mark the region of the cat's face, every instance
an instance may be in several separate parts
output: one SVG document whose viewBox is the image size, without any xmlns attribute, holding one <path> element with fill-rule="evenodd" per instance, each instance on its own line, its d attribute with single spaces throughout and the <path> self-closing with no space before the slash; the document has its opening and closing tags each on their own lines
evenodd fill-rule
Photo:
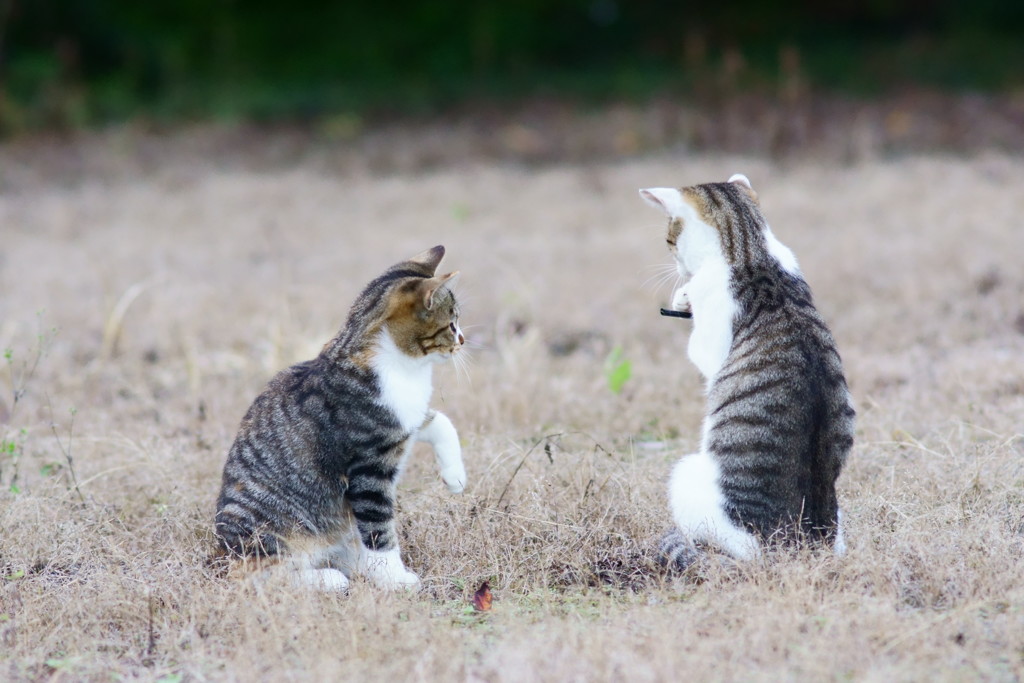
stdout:
<svg viewBox="0 0 1024 683">
<path fill-rule="evenodd" d="M 449 359 L 464 346 L 465 338 L 459 325 L 459 306 L 452 288 L 458 276 L 458 271 L 443 275 L 428 277 L 409 277 L 400 282 L 392 289 L 385 324 L 396 344 L 405 354 L 414 358 L 425 358 L 437 362 Z M 408 261 L 429 268 L 430 272 L 434 272 L 444 252 L 435 253 L 436 248 Z"/>
<path fill-rule="evenodd" d="M 663 211 L 669 218 L 666 240 L 681 276 L 689 277 L 711 259 L 733 261 L 731 252 L 736 246 L 735 232 L 740 221 L 736 221 L 736 214 L 756 210 L 756 196 L 745 176 L 736 173 L 727 183 L 700 185 L 681 188 L 651 188 L 639 190 L 641 197 L 649 204 Z"/>
</svg>

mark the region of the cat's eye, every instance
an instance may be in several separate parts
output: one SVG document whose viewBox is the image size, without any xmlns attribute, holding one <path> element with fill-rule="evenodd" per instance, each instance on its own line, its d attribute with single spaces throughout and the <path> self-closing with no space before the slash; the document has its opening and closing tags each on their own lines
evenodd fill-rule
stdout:
<svg viewBox="0 0 1024 683">
<path fill-rule="evenodd" d="M 452 322 L 449 324 L 449 328 L 452 333 L 455 333 L 456 331 L 456 326 L 454 322 Z"/>
</svg>

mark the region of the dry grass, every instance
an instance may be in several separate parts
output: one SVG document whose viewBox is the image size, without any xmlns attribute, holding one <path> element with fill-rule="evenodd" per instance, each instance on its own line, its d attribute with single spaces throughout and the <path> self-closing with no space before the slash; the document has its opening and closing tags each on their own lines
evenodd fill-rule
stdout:
<svg viewBox="0 0 1024 683">
<path fill-rule="evenodd" d="M 14 351 L 0 409 L 0 436 L 16 445 L 18 494 L 11 492 L 14 454 L 0 455 L 0 679 L 325 680 L 337 679 L 514 680 L 1019 680 L 1024 674 L 1024 441 L 1020 429 L 1024 406 L 1024 160 L 1002 156 L 861 161 L 853 165 L 682 155 L 530 169 L 497 165 L 462 165 L 388 177 L 297 167 L 269 172 L 192 159 L 129 177 L 98 175 L 72 183 L 36 181 L 0 186 L 0 347 Z M 668 580 L 650 565 L 651 551 L 668 522 L 664 485 L 672 461 L 695 448 L 702 407 L 701 382 L 684 355 L 688 324 L 656 315 L 670 290 L 642 285 L 666 259 L 660 218 L 636 198 L 638 186 L 722 179 L 737 170 L 750 175 L 779 237 L 794 249 L 840 344 L 859 411 L 858 444 L 840 483 L 851 543 L 848 557 L 784 556 L 734 572 L 712 570 L 700 584 Z M 453 419 L 464 441 L 470 484 L 462 497 L 447 496 L 426 453 L 419 453 L 402 485 L 400 521 L 409 565 L 424 577 L 425 589 L 416 595 L 383 594 L 359 582 L 347 597 L 310 595 L 283 584 L 260 591 L 220 578 L 207 566 L 213 505 L 223 460 L 241 414 L 274 370 L 315 353 L 340 323 L 357 289 L 386 266 L 437 242 L 449 247 L 448 266 L 463 270 L 464 320 L 476 349 L 466 378 L 447 368 L 437 373 L 435 400 Z M 634 372 L 619 395 L 607 389 L 603 358 L 620 345 Z M 495 588 L 492 612 L 472 614 L 469 597 L 484 578 Z M 34 376 L 21 379 L 43 335 L 44 348 Z"/>
</svg>

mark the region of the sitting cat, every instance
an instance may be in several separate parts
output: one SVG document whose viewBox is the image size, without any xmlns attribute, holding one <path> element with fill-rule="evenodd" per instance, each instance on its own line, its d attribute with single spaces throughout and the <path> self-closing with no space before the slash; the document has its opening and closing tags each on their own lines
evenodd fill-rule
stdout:
<svg viewBox="0 0 1024 683">
<path fill-rule="evenodd" d="M 671 510 L 677 529 L 664 538 L 661 551 L 665 564 L 684 569 L 702 556 L 702 548 L 712 546 L 739 560 L 757 557 L 766 541 L 804 539 L 832 544 L 837 555 L 846 549 L 834 484 L 853 444 L 855 414 L 833 337 L 812 302 L 811 292 L 792 252 L 775 238 L 760 210 L 757 196 L 746 177 L 737 173 L 726 183 L 640 190 L 643 199 L 669 216 L 667 243 L 685 283 L 673 296 L 673 309 L 692 313 L 693 326 L 687 354 L 706 379 L 707 402 L 700 452 L 683 457 L 673 469 L 669 489 Z"/>
<path fill-rule="evenodd" d="M 351 308 L 346 324 L 315 359 L 294 365 L 276 375 L 247 411 L 226 461 L 217 507 L 215 531 L 223 552 L 234 558 L 270 557 L 293 570 L 297 579 L 319 588 L 345 590 L 352 574 L 361 574 L 382 587 L 415 586 L 419 578 L 402 563 L 394 521 L 396 484 L 414 441 L 425 441 L 433 445 L 442 478 L 452 493 L 461 493 L 466 481 L 458 435 L 446 415 L 429 409 L 432 367 L 457 353 L 465 341 L 459 326 L 459 310 L 451 287 L 458 273 L 434 276 L 445 250 L 437 246 L 385 271 L 365 288 Z M 274 563 L 261 559 L 260 567 Z"/>
</svg>

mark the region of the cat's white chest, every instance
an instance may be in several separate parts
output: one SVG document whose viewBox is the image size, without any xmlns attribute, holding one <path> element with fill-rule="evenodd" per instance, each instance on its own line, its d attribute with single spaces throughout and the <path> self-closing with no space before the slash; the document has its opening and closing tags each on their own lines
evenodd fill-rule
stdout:
<svg viewBox="0 0 1024 683">
<path fill-rule="evenodd" d="M 432 391 L 432 363 L 426 358 L 413 358 L 405 354 L 398 348 L 390 334 L 385 330 L 381 334 L 373 361 L 373 365 L 381 388 L 380 403 L 393 411 L 396 415 L 403 429 L 411 432 L 417 430 L 422 424 L 426 416 Z"/>
</svg>

